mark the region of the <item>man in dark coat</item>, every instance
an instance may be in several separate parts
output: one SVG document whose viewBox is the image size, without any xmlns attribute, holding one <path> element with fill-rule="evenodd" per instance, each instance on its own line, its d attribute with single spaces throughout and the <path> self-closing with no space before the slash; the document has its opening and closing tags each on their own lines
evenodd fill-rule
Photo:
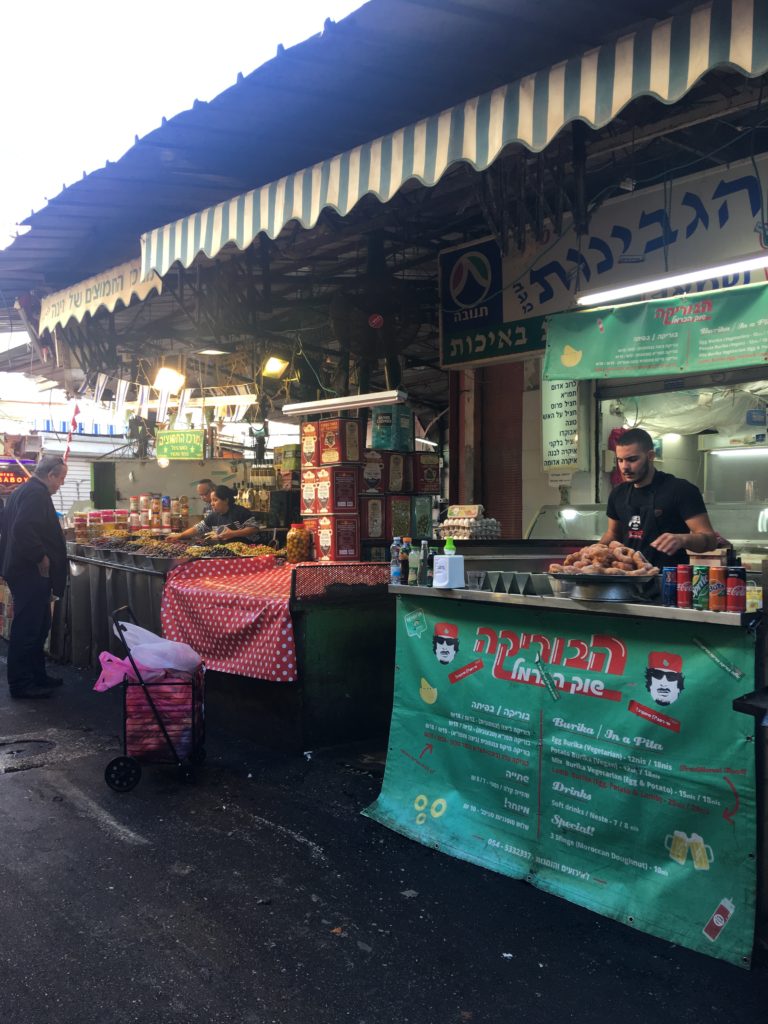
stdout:
<svg viewBox="0 0 768 1024">
<path fill-rule="evenodd" d="M 66 543 L 51 499 L 66 479 L 67 465 L 60 456 L 44 456 L 38 464 L 32 477 L 13 492 L 3 509 L 3 526 L 0 538 L 0 574 L 8 583 L 13 600 L 13 614 L 7 662 L 8 683 L 12 698 L 34 698 L 50 696 L 59 681 L 50 679 L 46 674 L 44 647 L 51 624 L 51 598 L 63 596 L 67 573 Z"/>
</svg>

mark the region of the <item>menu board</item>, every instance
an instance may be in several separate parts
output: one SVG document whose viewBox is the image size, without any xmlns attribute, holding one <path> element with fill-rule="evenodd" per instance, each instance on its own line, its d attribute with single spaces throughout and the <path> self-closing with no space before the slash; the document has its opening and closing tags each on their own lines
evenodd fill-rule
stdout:
<svg viewBox="0 0 768 1024">
<path fill-rule="evenodd" d="M 756 877 L 754 722 L 732 710 L 732 699 L 754 687 L 754 643 L 741 627 L 553 611 L 543 616 L 539 609 L 399 597 L 395 696 L 388 757 L 381 795 L 366 815 L 426 845 L 532 884 L 631 926 L 741 966 L 748 966 L 753 942 Z"/>
<path fill-rule="evenodd" d="M 560 380 L 658 376 L 763 365 L 768 359 L 768 287 L 764 284 L 684 295 L 672 298 L 564 313 L 549 317 L 543 375 L 548 380 Z"/>
<path fill-rule="evenodd" d="M 579 382 L 575 380 L 564 381 L 543 379 L 541 386 L 542 418 L 542 447 L 543 467 L 545 471 L 571 470 L 575 471 L 587 468 L 585 455 L 586 449 L 582 407 L 580 399 Z"/>
</svg>

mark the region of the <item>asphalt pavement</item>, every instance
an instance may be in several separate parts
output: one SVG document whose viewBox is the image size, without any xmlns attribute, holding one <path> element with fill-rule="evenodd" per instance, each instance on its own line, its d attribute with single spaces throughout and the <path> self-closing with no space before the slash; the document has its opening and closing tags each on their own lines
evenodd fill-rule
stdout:
<svg viewBox="0 0 768 1024">
<path fill-rule="evenodd" d="M 104 782 L 104 767 L 120 751 L 121 693 L 92 693 L 95 673 L 56 666 L 66 685 L 50 700 L 12 701 L 5 680 L 6 643 L 0 641 L 0 1023 L 5 1024 L 339 1024 L 496 1024 L 503 1021 L 645 1024 L 660 1017 L 675 1024 L 763 1024 L 768 1013 L 768 969 L 763 962 L 746 971 L 639 933 L 528 886 L 422 847 L 361 816 L 380 787 L 385 742 L 285 756 L 257 748 L 229 722 L 213 693 L 208 700 L 207 760 L 192 784 L 171 767 L 146 767 L 136 790 L 115 794 Z"/>
</svg>

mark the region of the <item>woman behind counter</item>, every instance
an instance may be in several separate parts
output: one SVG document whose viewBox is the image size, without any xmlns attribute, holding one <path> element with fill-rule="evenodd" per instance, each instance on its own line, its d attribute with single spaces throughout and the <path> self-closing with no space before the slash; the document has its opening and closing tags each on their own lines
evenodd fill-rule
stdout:
<svg viewBox="0 0 768 1024">
<path fill-rule="evenodd" d="M 235 540 L 250 542 L 260 530 L 257 526 L 241 526 L 252 517 L 254 513 L 235 502 L 235 492 L 225 485 L 217 485 L 211 495 L 211 509 L 199 523 L 180 533 L 171 534 L 169 539 L 185 539 L 199 535 L 201 538 L 215 530 L 215 540 L 223 542 Z"/>
</svg>

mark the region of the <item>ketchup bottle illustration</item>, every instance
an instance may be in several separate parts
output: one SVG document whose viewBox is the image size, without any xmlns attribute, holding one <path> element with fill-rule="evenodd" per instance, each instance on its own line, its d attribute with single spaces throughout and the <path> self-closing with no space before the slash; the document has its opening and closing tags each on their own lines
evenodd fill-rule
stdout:
<svg viewBox="0 0 768 1024">
<path fill-rule="evenodd" d="M 733 913 L 735 909 L 734 903 L 728 898 L 723 898 L 720 903 L 703 929 L 704 935 L 712 942 L 716 941 Z"/>
</svg>

